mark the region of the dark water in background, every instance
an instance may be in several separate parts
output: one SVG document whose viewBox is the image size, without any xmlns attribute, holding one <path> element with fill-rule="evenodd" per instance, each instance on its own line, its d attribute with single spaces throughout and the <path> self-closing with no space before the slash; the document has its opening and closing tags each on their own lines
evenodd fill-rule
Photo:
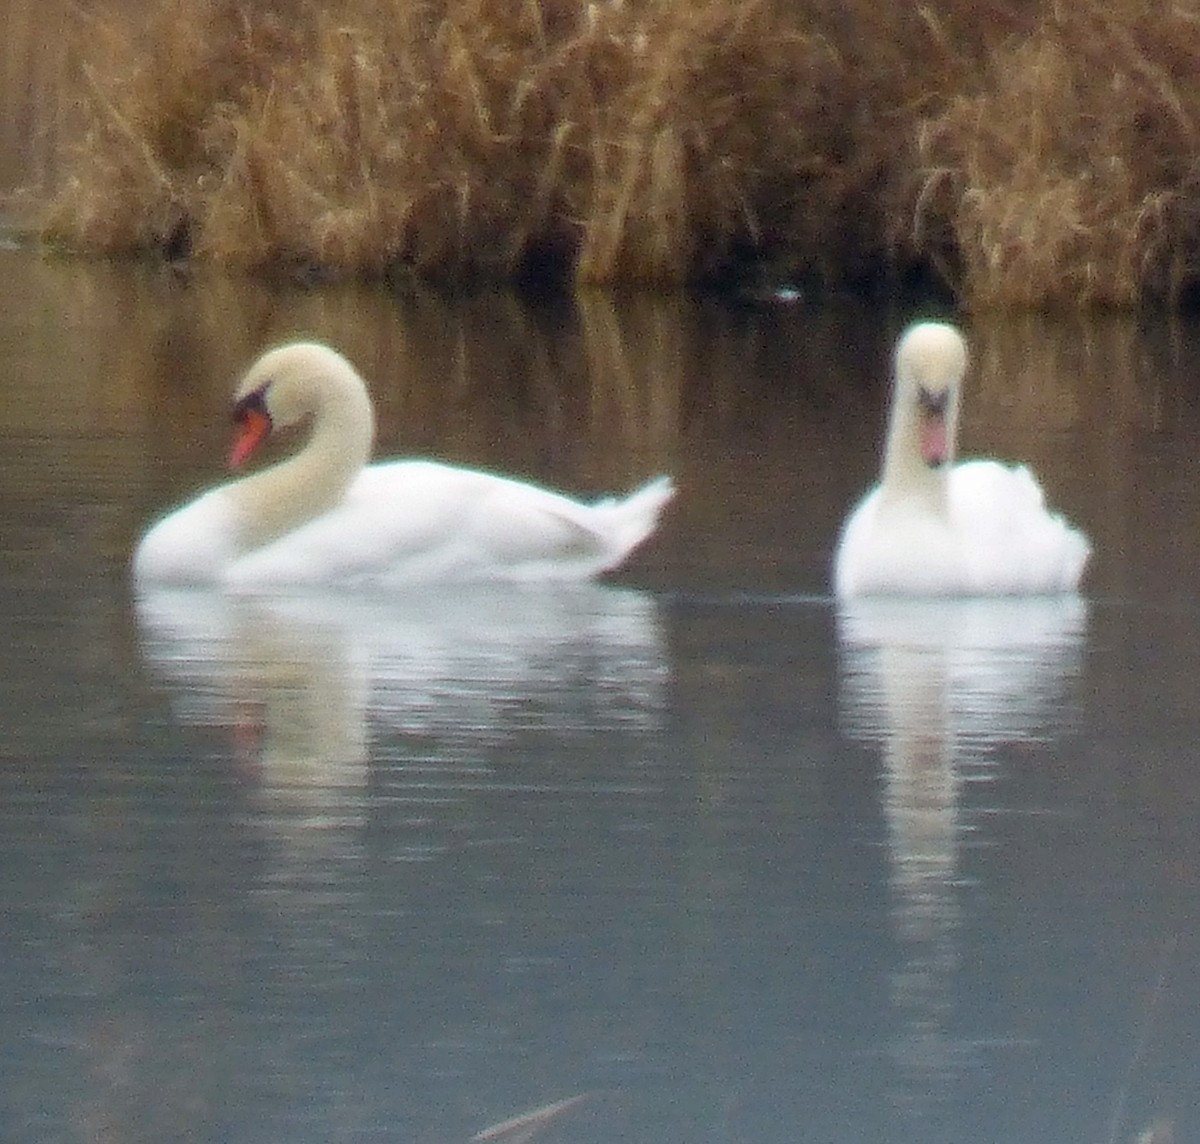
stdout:
<svg viewBox="0 0 1200 1144">
<path fill-rule="evenodd" d="M 1018 322 L 973 328 L 976 364 L 966 402 L 963 449 L 1025 459 L 1097 546 L 1084 604 L 1014 602 L 836 610 L 828 596 L 828 563 L 839 520 L 875 471 L 889 344 L 907 315 L 860 308 L 744 310 L 683 298 L 521 304 L 504 295 L 390 297 L 352 288 L 310 294 L 0 252 L 0 447 L 0 1139 L 7 1141 L 463 1141 L 512 1115 L 581 1093 L 589 1097 L 548 1123 L 493 1138 L 584 1142 L 1131 1141 L 1150 1128 L 1200 1140 L 1198 731 L 1200 331 L 1192 326 Z M 297 332 L 330 339 L 361 365 L 381 406 L 381 452 L 430 453 L 526 475 L 579 493 L 625 489 L 658 470 L 675 473 L 682 492 L 661 533 L 612 584 L 548 593 L 434 591 L 388 603 L 151 598 L 135 613 L 125 570 L 130 544 L 154 513 L 221 474 L 227 393 L 238 370 L 262 345 Z"/>
</svg>

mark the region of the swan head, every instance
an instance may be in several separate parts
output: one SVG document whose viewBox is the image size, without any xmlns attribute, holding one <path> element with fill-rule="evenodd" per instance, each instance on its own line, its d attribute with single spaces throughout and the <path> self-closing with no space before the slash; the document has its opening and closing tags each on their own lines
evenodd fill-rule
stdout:
<svg viewBox="0 0 1200 1144">
<path fill-rule="evenodd" d="M 965 340 L 954 326 L 938 322 L 921 322 L 910 327 L 899 339 L 896 350 L 893 438 L 899 446 L 919 456 L 921 463 L 930 469 L 939 469 L 953 462 L 960 390 L 968 359 Z"/>
<path fill-rule="evenodd" d="M 315 342 L 297 342 L 280 346 L 261 355 L 244 375 L 234 394 L 232 416 L 235 426 L 235 438 L 229 459 L 230 468 L 237 468 L 244 464 L 275 429 L 284 429 L 310 417 L 332 419 L 357 423 L 369 449 L 374 428 L 373 415 L 365 385 L 349 361 L 331 348 Z"/>
</svg>

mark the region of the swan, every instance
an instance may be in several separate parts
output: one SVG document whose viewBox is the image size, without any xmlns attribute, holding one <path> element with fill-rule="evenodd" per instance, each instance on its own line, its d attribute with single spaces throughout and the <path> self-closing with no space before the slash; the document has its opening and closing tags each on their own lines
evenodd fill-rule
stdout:
<svg viewBox="0 0 1200 1144">
<path fill-rule="evenodd" d="M 1085 535 L 1046 509 L 1042 490 L 1028 468 L 983 459 L 954 463 L 960 390 L 968 359 L 966 344 L 956 327 L 941 322 L 920 322 L 907 329 L 897 342 L 891 411 L 881 478 L 847 516 L 834 555 L 834 589 L 839 598 L 890 595 L 931 596 L 1046 595 L 1076 592 L 1091 547 Z"/>
<path fill-rule="evenodd" d="M 675 491 L 669 477 L 655 478 L 628 496 L 586 504 L 531 484 L 476 470 L 416 459 L 367 464 L 374 440 L 374 413 L 365 383 L 348 360 L 332 348 L 315 342 L 295 342 L 267 351 L 247 370 L 234 395 L 235 439 L 228 463 L 234 470 L 245 464 L 272 431 L 308 420 L 312 426 L 305 446 L 282 462 L 214 488 L 153 524 L 137 544 L 132 561 L 135 584 L 218 585 L 233 590 L 272 590 L 293 587 L 355 586 L 384 588 L 419 582 L 489 580 L 583 580 L 616 567 L 652 532 Z"/>
</svg>

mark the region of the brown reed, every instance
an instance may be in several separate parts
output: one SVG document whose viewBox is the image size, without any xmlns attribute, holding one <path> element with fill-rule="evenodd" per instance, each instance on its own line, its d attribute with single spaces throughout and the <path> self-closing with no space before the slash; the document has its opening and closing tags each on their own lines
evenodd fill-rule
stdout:
<svg viewBox="0 0 1200 1144">
<path fill-rule="evenodd" d="M 1200 86 L 1194 81 L 1200 50 L 1200 12 L 1192 6 L 1100 2 L 1050 9 L 1029 34 L 998 45 L 976 91 L 956 94 L 919 133 L 919 149 L 927 180 L 916 215 L 918 232 L 926 219 L 951 233 L 958 289 L 976 307 L 1042 307 L 1065 304 L 1125 307 L 1156 298 L 1175 305 L 1195 286 L 1200 246 Z"/>
<path fill-rule="evenodd" d="M 168 249 L 238 267 L 342 274 L 573 278 L 579 282 L 671 285 L 731 279 L 752 263 L 827 285 L 895 284 L 911 272 L 935 275 L 976 308 L 1180 302 L 1195 285 L 1200 226 L 1194 182 L 1200 88 L 1190 80 L 1200 43 L 1200 10 L 1191 1 L 1162 6 L 1137 0 L 890 5 L 868 0 L 155 0 L 149 15 L 80 19 L 71 71 L 66 173 L 46 217 L 46 237 L 68 247 L 106 252 Z"/>
</svg>

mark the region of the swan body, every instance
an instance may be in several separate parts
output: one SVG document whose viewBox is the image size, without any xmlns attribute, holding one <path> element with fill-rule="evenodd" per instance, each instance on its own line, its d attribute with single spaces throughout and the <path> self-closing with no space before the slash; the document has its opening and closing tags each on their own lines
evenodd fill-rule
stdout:
<svg viewBox="0 0 1200 1144">
<path fill-rule="evenodd" d="M 375 434 L 373 412 L 364 382 L 346 359 L 326 346 L 302 341 L 267 352 L 248 371 L 235 394 L 234 417 L 238 429 L 230 464 L 237 468 L 273 429 L 311 419 L 310 438 L 301 450 L 278 464 L 212 489 L 160 520 L 140 539 L 132 566 L 137 582 L 218 586 L 244 590 L 334 586 L 391 587 L 431 581 L 512 580 L 583 580 L 618 566 L 652 531 L 674 490 L 669 478 L 659 477 L 630 495 L 587 504 L 537 486 L 493 474 L 424 460 L 400 460 L 367 465 Z"/>
<path fill-rule="evenodd" d="M 1076 592 L 1091 549 L 1087 537 L 1045 506 L 1043 492 L 1029 469 L 987 459 L 954 463 L 960 390 L 967 363 L 966 345 L 956 329 L 943 323 L 925 322 L 910 327 L 897 344 L 891 414 L 881 479 L 849 514 L 841 532 L 834 560 L 834 589 L 839 598 L 894 595 L 927 596 L 1044 595 Z"/>
</svg>

